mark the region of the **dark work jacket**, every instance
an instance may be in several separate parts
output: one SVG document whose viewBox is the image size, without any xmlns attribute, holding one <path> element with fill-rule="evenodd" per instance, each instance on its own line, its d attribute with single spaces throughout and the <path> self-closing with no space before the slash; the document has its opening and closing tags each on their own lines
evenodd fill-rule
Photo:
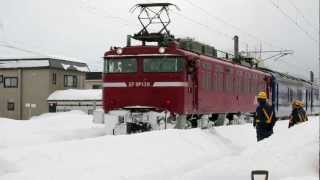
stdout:
<svg viewBox="0 0 320 180">
<path fill-rule="evenodd" d="M 268 131 L 273 131 L 273 126 L 275 125 L 276 119 L 276 115 L 274 111 L 272 106 L 270 106 L 267 102 L 263 101 L 261 102 L 259 102 L 259 104 L 257 108 L 256 109 L 255 118 L 253 124 L 257 129 L 257 130 Z M 268 119 L 263 111 L 264 108 L 269 117 L 271 117 L 271 121 L 269 124 Z"/>
<path fill-rule="evenodd" d="M 296 108 L 292 110 L 290 117 L 289 124 L 289 128 L 301 122 L 307 121 L 308 120 L 305 110 L 302 108 Z"/>
<path fill-rule="evenodd" d="M 308 121 L 308 118 L 305 110 L 301 107 L 297 109 L 299 110 L 298 111 L 301 116 L 301 121 L 303 122 Z"/>
</svg>

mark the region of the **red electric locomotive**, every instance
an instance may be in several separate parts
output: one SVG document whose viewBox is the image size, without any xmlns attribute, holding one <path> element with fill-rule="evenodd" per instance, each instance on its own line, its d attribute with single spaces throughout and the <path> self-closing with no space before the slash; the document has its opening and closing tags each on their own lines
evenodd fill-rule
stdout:
<svg viewBox="0 0 320 180">
<path fill-rule="evenodd" d="M 104 92 L 104 107 L 106 111 L 122 108 L 128 106 L 148 106 L 166 110 L 180 114 L 200 114 L 221 113 L 254 112 L 255 104 L 255 96 L 259 90 L 268 90 L 268 79 L 272 79 L 269 74 L 236 64 L 229 61 L 197 54 L 178 48 L 176 44 L 172 43 L 168 47 L 150 46 L 137 46 L 120 48 L 106 52 L 105 57 Z"/>
<path fill-rule="evenodd" d="M 130 107 L 149 107 L 154 109 L 165 110 L 177 115 L 230 114 L 241 112 L 254 112 L 256 106 L 255 101 L 257 92 L 263 90 L 271 94 L 271 75 L 239 64 L 234 61 L 217 57 L 217 51 L 212 47 L 200 44 L 190 40 L 177 40 L 172 37 L 166 29 L 167 24 L 164 24 L 164 28 L 159 32 L 155 33 L 149 33 L 146 28 L 150 25 L 143 25 L 143 29 L 132 38 L 142 40 L 142 45 L 136 46 L 130 46 L 130 36 L 127 46 L 123 48 L 114 48 L 104 54 L 104 76 L 103 102 L 105 112 L 112 110 Z M 159 4 L 138 4 L 137 6 L 145 10 L 152 7 L 161 7 L 158 13 L 162 11 L 166 12 L 171 4 L 165 3 Z M 155 41 L 159 44 L 153 46 L 145 45 L 148 41 Z"/>
</svg>

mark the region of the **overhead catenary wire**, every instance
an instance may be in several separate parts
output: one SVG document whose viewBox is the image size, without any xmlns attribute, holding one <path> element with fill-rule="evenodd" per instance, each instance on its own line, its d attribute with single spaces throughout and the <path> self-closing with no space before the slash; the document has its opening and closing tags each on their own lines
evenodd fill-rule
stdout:
<svg viewBox="0 0 320 180">
<path fill-rule="evenodd" d="M 310 26 L 314 31 L 315 29 L 315 32 L 317 32 L 320 30 L 316 27 L 315 26 L 315 25 L 310 22 L 306 17 L 302 11 L 296 6 L 292 0 L 288 0 L 288 2 L 292 5 L 290 6 L 294 7 L 298 14 L 300 14 L 300 15 L 304 21 L 305 23 L 306 24 Z"/>
<path fill-rule="evenodd" d="M 205 24 L 196 20 L 185 15 L 181 13 L 175 12 L 174 13 L 180 16 L 184 19 L 189 21 L 195 24 L 199 25 L 203 27 L 209 31 L 211 32 L 213 31 L 219 34 L 228 39 L 234 38 L 233 37 L 233 36 L 224 32 L 221 31 L 215 28 L 214 28 L 207 24 Z M 298 67 L 290 63 L 286 62 L 286 64 L 290 66 L 298 69 Z M 247 42 L 243 41 L 240 43 L 247 44 L 248 44 Z M 228 52 L 228 54 L 232 56 L 232 53 Z M 227 52 L 225 51 L 219 51 L 225 53 Z M 305 69 L 305 68 L 303 69 L 309 71 L 309 69 Z M 271 46 L 275 47 L 274 45 Z M 147 1 L 150 2 L 149 0 Z"/>
<path fill-rule="evenodd" d="M 207 24 L 205 24 L 187 16 L 181 13 L 175 12 L 175 13 L 184 18 L 184 19 L 189 21 L 195 24 L 197 24 L 203 27 L 209 31 L 211 32 L 213 31 L 219 34 L 228 39 L 233 38 L 233 36 L 231 35 L 214 28 L 211 26 Z M 277 61 L 280 62 L 283 64 L 287 64 L 286 65 L 291 67 L 295 69 L 302 69 L 308 72 L 311 69 L 303 68 L 299 67 L 289 62 L 285 62 Z M 247 44 L 249 43 L 243 41 L 240 43 Z M 281 57 L 278 57 L 274 60 L 277 60 Z M 219 51 L 224 53 L 226 52 L 224 51 Z M 233 54 L 231 53 L 227 53 L 231 55 Z M 274 45 L 273 46 L 274 48 Z"/>
<path fill-rule="evenodd" d="M 228 39 L 228 40 L 233 39 L 234 35 L 231 35 L 220 30 L 216 28 L 214 28 L 210 25 L 203 23 L 187 16 L 181 13 L 175 12 L 174 13 L 189 21 L 193 23 L 201 26 L 212 32 L 212 31 L 217 33 Z M 230 26 L 239 31 L 241 31 L 245 33 L 252 38 L 257 40 L 261 42 L 261 39 L 254 35 L 250 33 L 244 31 L 240 28 L 226 21 L 221 18 L 214 16 L 204 9 L 199 6 L 195 5 L 195 4 L 188 0 L 186 0 L 188 3 L 195 7 L 202 9 L 200 10 L 215 18 L 219 21 Z M 271 47 L 278 47 L 266 41 L 262 41 L 266 44 Z M 242 40 L 243 41 L 239 42 L 245 46 L 251 44 L 247 42 Z M 145 0 L 149 3 L 153 3 L 149 0 Z M 232 53 L 228 52 L 229 55 L 232 55 Z M 138 2 L 139 4 L 138 0 L 135 0 L 137 4 Z M 225 51 L 220 51 L 223 52 Z"/>
<path fill-rule="evenodd" d="M 202 12 L 218 21 L 223 24 L 232 28 L 240 32 L 241 32 L 247 36 L 260 42 L 262 42 L 268 46 L 273 48 L 275 47 L 280 48 L 273 44 L 264 40 L 263 40 L 256 35 L 253 34 L 249 32 L 245 31 L 241 28 L 227 21 L 220 17 L 214 15 L 204 8 L 189 0 L 185 0 L 185 2 L 189 3 L 192 6 L 202 11 L 199 12 Z"/>
<path fill-rule="evenodd" d="M 275 8 L 279 10 L 282 15 L 284 16 L 291 22 L 301 31 L 311 40 L 316 43 L 319 41 L 315 39 L 311 34 L 298 24 L 299 23 L 295 20 L 289 15 L 277 4 L 272 0 L 268 0 Z"/>
<path fill-rule="evenodd" d="M 111 15 L 106 13 L 106 10 L 102 9 L 104 14 L 100 14 L 101 16 L 102 17 L 106 19 L 113 19 L 123 23 L 124 26 L 131 26 L 131 28 L 134 24 L 138 24 L 136 23 L 134 23 L 122 17 L 118 16 Z M 88 4 L 86 4 L 80 7 L 84 8 L 88 13 L 92 14 L 99 15 L 98 8 L 92 6 Z"/>
<path fill-rule="evenodd" d="M 208 25 L 195 20 L 191 18 L 180 13 L 175 12 L 176 14 L 193 23 L 199 25 L 203 27 L 207 30 L 211 32 L 215 32 L 221 35 L 225 38 L 229 40 L 230 40 L 234 37 L 231 35 L 226 33 L 212 27 Z M 232 53 L 225 51 L 220 50 L 220 52 L 227 53 L 230 55 L 234 55 Z M 240 43 L 246 44 L 247 44 L 247 43 L 243 41 Z"/>
</svg>

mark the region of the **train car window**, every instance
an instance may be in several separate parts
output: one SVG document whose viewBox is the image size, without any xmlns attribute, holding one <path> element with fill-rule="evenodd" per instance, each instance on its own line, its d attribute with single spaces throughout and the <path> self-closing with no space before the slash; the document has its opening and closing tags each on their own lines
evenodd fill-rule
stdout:
<svg viewBox="0 0 320 180">
<path fill-rule="evenodd" d="M 302 100 L 302 91 L 303 90 L 299 89 L 297 91 L 297 99 Z"/>
<path fill-rule="evenodd" d="M 107 59 L 105 62 L 105 73 L 132 73 L 137 72 L 137 62 L 135 58 L 123 58 L 119 59 Z"/>
<path fill-rule="evenodd" d="M 183 66 L 184 62 L 182 57 L 145 57 L 143 61 L 143 71 L 146 72 L 180 72 L 183 70 Z"/>
<path fill-rule="evenodd" d="M 292 89 L 290 87 L 290 102 L 292 102 L 293 101 L 294 93 Z"/>
</svg>

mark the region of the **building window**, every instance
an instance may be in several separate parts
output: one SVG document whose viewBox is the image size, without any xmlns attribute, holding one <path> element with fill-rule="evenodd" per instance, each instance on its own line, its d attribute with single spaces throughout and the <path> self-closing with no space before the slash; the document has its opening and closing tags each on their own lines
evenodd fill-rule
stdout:
<svg viewBox="0 0 320 180">
<path fill-rule="evenodd" d="M 4 80 L 4 87 L 7 88 L 17 88 L 18 86 L 18 81 L 17 77 L 5 77 Z"/>
<path fill-rule="evenodd" d="M 3 75 L 0 75 L 0 83 L 3 83 Z"/>
<path fill-rule="evenodd" d="M 77 88 L 77 76 L 71 75 L 65 75 L 64 78 L 64 87 Z"/>
<path fill-rule="evenodd" d="M 7 105 L 7 110 L 10 111 L 14 111 L 15 107 L 14 106 L 14 102 L 8 102 Z"/>
<path fill-rule="evenodd" d="M 56 73 L 53 73 L 52 76 L 52 83 L 55 84 L 56 84 L 57 79 L 56 78 Z"/>
</svg>

